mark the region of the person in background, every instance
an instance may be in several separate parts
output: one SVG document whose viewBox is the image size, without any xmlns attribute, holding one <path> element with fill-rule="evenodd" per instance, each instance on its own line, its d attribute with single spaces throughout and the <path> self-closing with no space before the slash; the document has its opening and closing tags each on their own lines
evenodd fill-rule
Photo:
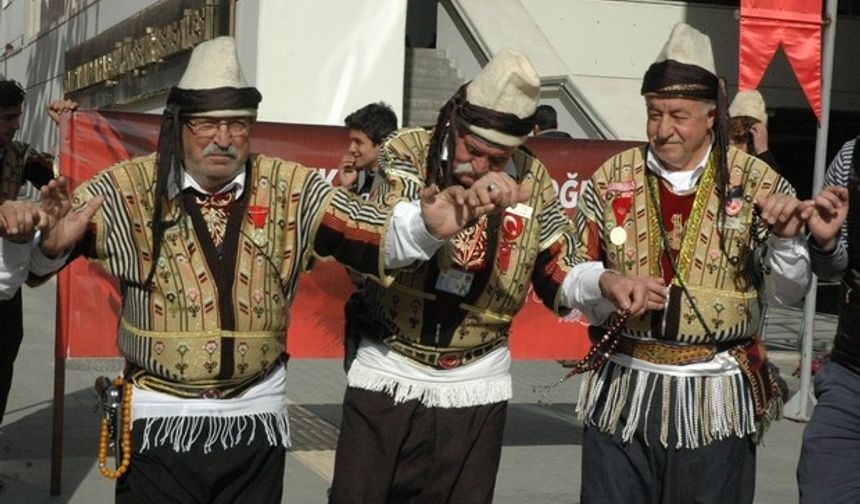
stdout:
<svg viewBox="0 0 860 504">
<path fill-rule="evenodd" d="M 768 164 L 772 168 L 779 171 L 779 166 L 768 145 L 768 116 L 763 98 L 758 90 L 746 90 L 738 92 L 729 107 L 729 141 L 730 145 L 756 157 Z"/>
<path fill-rule="evenodd" d="M 343 156 L 338 166 L 339 185 L 347 188 L 366 199 L 372 187 L 378 165 L 378 150 L 380 145 L 385 138 L 397 129 L 397 118 L 390 106 L 381 102 L 366 105 L 350 114 L 344 120 L 345 125 L 349 130 L 349 153 Z"/>
<path fill-rule="evenodd" d="M 349 153 L 344 156 L 338 166 L 339 185 L 348 189 L 368 200 L 375 180 L 379 162 L 379 148 L 385 138 L 397 130 L 397 118 L 390 106 L 382 102 L 368 104 L 348 115 L 343 122 L 349 129 Z M 347 372 L 356 354 L 360 335 L 354 331 L 347 320 L 344 333 L 344 368 Z M 354 285 L 359 289 L 365 281 L 364 276 L 347 267 L 348 273 Z M 344 309 L 348 311 L 351 303 L 356 303 L 354 292 Z"/>
<path fill-rule="evenodd" d="M 558 130 L 557 112 L 554 107 L 547 105 L 541 105 L 537 107 L 535 114 L 535 123 L 532 134 L 537 137 L 550 138 L 571 138 L 571 135 L 564 131 Z"/>
<path fill-rule="evenodd" d="M 846 142 L 831 162 L 824 179 L 824 188 L 814 199 L 813 211 L 807 221 L 810 237 L 809 246 L 813 272 L 824 280 L 841 279 L 839 321 L 829 358 L 815 374 L 815 393 L 817 401 L 810 420 L 805 428 L 797 473 L 800 504 L 844 504 L 860 502 L 860 410 L 857 406 L 860 402 L 860 290 L 860 176 L 860 141 L 856 138 Z"/>
<path fill-rule="evenodd" d="M 13 80 L 0 80 L 0 204 L 17 200 L 29 192 L 29 187 L 34 187 L 37 191 L 54 179 L 53 159 L 51 155 L 37 151 L 31 145 L 15 139 L 21 124 L 23 106 L 26 94 L 20 84 Z M 0 301 L 0 318 L 3 322 L 3 333 L 0 339 L 0 426 L 3 419 L 12 383 L 14 366 L 24 335 L 21 291 L 18 283 L 11 296 Z M 48 113 L 54 122 L 58 124 L 61 115 L 75 109 L 76 103 L 59 99 L 48 106 Z M 19 239 L 29 241 L 28 233 L 24 233 Z"/>
</svg>

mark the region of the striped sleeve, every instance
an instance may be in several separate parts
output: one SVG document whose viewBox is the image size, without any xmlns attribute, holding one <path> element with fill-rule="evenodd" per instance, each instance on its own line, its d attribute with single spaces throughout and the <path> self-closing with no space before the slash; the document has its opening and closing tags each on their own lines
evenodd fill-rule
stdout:
<svg viewBox="0 0 860 504">
<path fill-rule="evenodd" d="M 809 240 L 809 248 L 812 271 L 817 275 L 825 279 L 833 279 L 839 277 L 848 266 L 848 230 L 850 214 L 841 226 L 837 243 L 835 249 L 829 252 L 824 252 L 817 247 L 814 240 Z M 834 185 L 844 187 L 850 187 L 850 182 L 853 170 L 853 152 L 857 139 L 852 139 L 845 143 L 831 162 L 825 175 L 824 186 Z"/>
<path fill-rule="evenodd" d="M 384 283 L 390 281 L 384 267 L 383 247 L 388 221 L 391 215 L 391 208 L 365 201 L 361 197 L 341 188 L 335 188 L 328 184 L 318 172 L 310 171 L 301 197 L 301 211 L 302 229 L 308 233 L 302 239 L 303 244 L 313 244 L 313 254 L 322 258 L 331 257 L 361 273 L 375 277 Z M 311 250 L 302 250 L 303 255 Z"/>
<path fill-rule="evenodd" d="M 535 292 L 547 307 L 559 314 L 564 314 L 570 310 L 561 303 L 561 286 L 575 262 L 576 243 L 573 225 L 563 209 L 553 188 L 551 178 L 545 168 L 541 165 L 536 171 L 536 185 L 539 184 L 540 196 L 540 211 L 535 215 L 540 227 L 540 244 L 531 279 Z"/>
</svg>

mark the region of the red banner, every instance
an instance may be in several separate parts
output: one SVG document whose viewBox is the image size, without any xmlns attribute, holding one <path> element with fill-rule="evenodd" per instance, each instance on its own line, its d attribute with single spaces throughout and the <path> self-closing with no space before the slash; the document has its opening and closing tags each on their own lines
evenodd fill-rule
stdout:
<svg viewBox="0 0 860 504">
<path fill-rule="evenodd" d="M 739 73 L 739 90 L 757 89 L 765 70 L 781 45 L 816 116 L 820 121 L 821 115 L 821 26 L 822 0 L 741 0 L 740 8 Z"/>
<path fill-rule="evenodd" d="M 99 266 L 84 260 L 77 260 L 60 273 L 58 288 L 58 329 L 56 351 L 59 358 L 117 356 L 115 338 L 120 300 L 115 284 Z M 121 113 L 86 112 L 77 112 L 64 130 L 60 161 L 61 172 L 71 178 L 73 186 L 116 162 L 154 151 L 161 116 Z M 342 355 L 343 307 L 353 288 L 344 268 L 333 261 L 318 263 L 312 272 L 300 277 L 297 297 L 292 306 L 287 348 L 291 355 L 299 357 L 338 357 Z M 546 309 L 535 296 L 529 296 L 527 304 L 514 320 L 510 345 L 514 358 L 539 358 L 566 359 L 581 356 L 588 348 L 584 320 L 576 313 L 562 320 Z M 263 123 L 255 123 L 252 150 L 299 162 L 310 167 L 335 167 L 348 146 L 347 129 L 340 127 Z M 572 214 L 582 182 L 608 157 L 632 143 L 620 142 L 553 139 L 530 139 L 528 145 L 547 166 L 556 182 L 560 201 Z M 325 178 L 333 181 L 337 172 L 335 168 L 318 168 Z"/>
</svg>

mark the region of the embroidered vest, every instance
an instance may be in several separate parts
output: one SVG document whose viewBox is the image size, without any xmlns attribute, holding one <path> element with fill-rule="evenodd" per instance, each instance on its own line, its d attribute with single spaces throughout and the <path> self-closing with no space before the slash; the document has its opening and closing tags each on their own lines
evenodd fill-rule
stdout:
<svg viewBox="0 0 860 504">
<path fill-rule="evenodd" d="M 181 215 L 177 197 L 166 203 L 165 220 L 174 223 L 166 229 L 156 268 L 153 290 L 143 286 L 153 261 L 151 229 L 155 154 L 115 165 L 79 187 L 72 201 L 77 207 L 98 193 L 107 198 L 94 218 L 95 232 L 91 234 L 92 255 L 112 274 L 119 278 L 123 301 L 118 338 L 119 350 L 131 365 L 141 370 L 133 377 L 139 386 L 193 398 L 213 388 L 223 395 L 232 395 L 266 373 L 284 353 L 288 312 L 299 272 L 307 266 L 313 231 L 320 217 L 318 211 L 330 198 L 331 189 L 318 174 L 295 163 L 257 155 L 251 156 L 244 192 L 235 203 L 226 224 L 223 253 L 220 259 L 198 208 L 192 204 L 188 215 Z M 302 207 L 303 193 L 315 208 Z"/>
<path fill-rule="evenodd" d="M 686 223 L 676 263 L 679 272 L 715 340 L 721 342 L 747 339 L 757 332 L 761 319 L 761 304 L 757 290 L 750 280 L 740 275 L 741 267 L 754 259 L 753 250 L 766 238 L 767 228 L 758 224 L 754 204 L 757 198 L 779 190 L 793 193 L 793 189 L 773 170 L 756 158 L 731 147 L 728 156 L 730 175 L 730 198 L 726 201 L 727 215 L 724 223 L 719 220 L 719 195 L 715 188 L 713 156 L 701 177 L 692 209 Z M 664 246 L 658 220 L 659 212 L 651 194 L 659 194 L 658 177 L 649 174 L 644 160 L 645 147 L 638 147 L 616 155 L 599 168 L 591 179 L 601 206 L 595 210 L 603 228 L 603 248 L 606 252 L 606 266 L 627 275 L 662 276 L 660 260 Z M 673 280 L 667 310 L 649 313 L 626 322 L 628 333 L 634 336 L 695 343 L 708 341 L 706 332 L 677 280 Z M 632 197 L 632 206 L 621 224 L 626 232 L 627 240 L 618 246 L 610 242 L 609 231 L 617 225 L 612 200 L 622 197 Z"/>
<path fill-rule="evenodd" d="M 545 220 L 551 204 L 558 204 L 551 178 L 544 166 L 524 149 L 519 149 L 512 157 L 517 179 L 532 196 L 525 204 L 534 210 L 531 218 L 514 219 L 507 215 L 495 216 L 477 223 L 459 235 L 464 249 L 481 250 L 481 257 L 473 257 L 476 269 L 457 268 L 473 276 L 462 296 L 438 289 L 439 278 L 455 266 L 454 251 L 447 245 L 427 262 L 410 271 L 399 272 L 394 283 L 384 288 L 375 282 L 367 282 L 361 292 L 359 308 L 347 311 L 348 323 L 353 324 L 364 336 L 380 340 L 397 352 L 423 364 L 439 368 L 455 367 L 477 359 L 506 342 L 513 316 L 519 311 L 530 292 L 530 284 L 537 256 L 569 229 L 570 221 L 560 212 L 556 220 Z M 387 205 L 394 205 L 404 193 L 410 194 L 424 187 L 427 148 L 431 134 L 423 129 L 411 129 L 402 132 L 388 141 L 381 150 L 383 171 L 374 187 L 374 196 Z M 477 244 L 482 232 L 483 228 L 485 246 Z M 512 226 L 517 227 L 517 232 L 504 231 Z"/>
</svg>

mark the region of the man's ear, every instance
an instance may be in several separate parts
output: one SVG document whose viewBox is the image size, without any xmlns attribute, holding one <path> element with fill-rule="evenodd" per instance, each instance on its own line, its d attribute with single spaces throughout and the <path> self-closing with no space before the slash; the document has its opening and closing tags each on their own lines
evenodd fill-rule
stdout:
<svg viewBox="0 0 860 504">
<path fill-rule="evenodd" d="M 717 106 L 709 106 L 707 112 L 707 123 L 708 129 L 713 129 L 716 117 L 717 111 Z"/>
</svg>

